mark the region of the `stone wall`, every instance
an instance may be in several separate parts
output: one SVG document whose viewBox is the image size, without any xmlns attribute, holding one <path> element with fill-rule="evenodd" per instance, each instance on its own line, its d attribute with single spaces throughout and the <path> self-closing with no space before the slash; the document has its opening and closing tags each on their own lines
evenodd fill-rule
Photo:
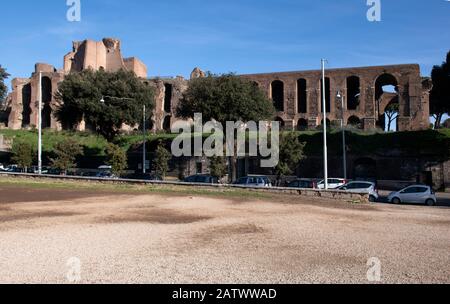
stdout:
<svg viewBox="0 0 450 304">
<path fill-rule="evenodd" d="M 381 120 L 387 106 L 395 97 L 400 106 L 399 129 L 401 131 L 428 129 L 429 125 L 429 83 L 422 83 L 419 66 L 415 64 L 382 66 L 337 69 L 325 70 L 329 85 L 326 90 L 327 94 L 328 108 L 327 119 L 339 125 L 343 115 L 345 126 L 354 121 L 359 121 L 358 127 L 368 130 L 382 124 Z M 305 71 L 242 75 L 242 77 L 253 81 L 275 102 L 279 102 L 278 120 L 283 122 L 287 129 L 315 128 L 322 124 L 323 117 L 322 102 L 321 70 Z M 395 88 L 394 92 L 382 91 L 385 86 L 391 86 Z M 341 101 L 337 96 L 338 90 L 343 96 L 344 108 L 342 108 Z"/>
</svg>

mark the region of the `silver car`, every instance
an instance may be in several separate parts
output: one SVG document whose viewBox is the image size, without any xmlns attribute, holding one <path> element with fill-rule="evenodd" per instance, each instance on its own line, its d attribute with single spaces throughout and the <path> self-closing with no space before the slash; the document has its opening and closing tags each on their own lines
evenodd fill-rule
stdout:
<svg viewBox="0 0 450 304">
<path fill-rule="evenodd" d="M 362 181 L 352 181 L 354 182 L 350 182 L 345 185 L 338 188 L 338 190 L 346 191 L 356 193 L 364 193 L 369 194 L 369 201 L 371 202 L 375 202 L 379 199 L 379 195 L 375 183 Z"/>
<path fill-rule="evenodd" d="M 265 188 L 272 187 L 271 181 L 266 177 L 262 176 L 250 176 L 246 177 L 243 177 L 237 180 L 234 184 L 236 185 L 250 187 L 258 187 Z"/>
<path fill-rule="evenodd" d="M 436 205 L 437 199 L 435 193 L 431 187 L 422 185 L 413 185 L 408 187 L 397 192 L 391 193 L 388 197 L 388 202 L 396 204 L 406 203 L 421 204 L 425 204 L 431 206 Z"/>
</svg>

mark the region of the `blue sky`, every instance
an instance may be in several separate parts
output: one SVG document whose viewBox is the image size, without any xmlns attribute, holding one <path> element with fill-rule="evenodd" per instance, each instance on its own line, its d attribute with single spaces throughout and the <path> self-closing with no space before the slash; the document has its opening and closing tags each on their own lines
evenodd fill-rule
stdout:
<svg viewBox="0 0 450 304">
<path fill-rule="evenodd" d="M 71 40 L 96 39 L 115 37 L 121 39 L 124 56 L 137 56 L 147 64 L 150 76 L 188 76 L 195 66 L 217 73 L 233 72 L 244 73 L 269 72 L 320 68 L 320 60 L 323 56 L 329 60 L 329 67 L 363 66 L 404 63 L 417 63 L 421 65 L 423 75 L 429 75 L 432 65 L 441 63 L 450 47 L 450 2 L 443 0 L 382 0 L 382 21 L 373 23 L 367 21 L 366 14 L 368 7 L 365 0 L 168 0 L 81 0 L 82 8 L 81 22 L 70 23 L 66 19 L 66 0 L 53 0 L 39 1 L 24 0 L 20 1 L 2 1 L 2 28 L 0 38 L 0 64 L 7 68 L 13 77 L 25 77 L 30 75 L 36 62 L 46 62 L 62 68 L 63 55 L 71 50 Z"/>
</svg>

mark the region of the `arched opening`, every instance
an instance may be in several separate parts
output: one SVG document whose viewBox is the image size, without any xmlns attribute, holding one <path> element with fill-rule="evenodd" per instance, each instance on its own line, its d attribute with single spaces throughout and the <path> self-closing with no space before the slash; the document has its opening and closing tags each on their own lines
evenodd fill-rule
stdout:
<svg viewBox="0 0 450 304">
<path fill-rule="evenodd" d="M 172 100 L 173 86 L 170 84 L 165 84 L 165 90 L 164 107 L 164 111 L 167 113 L 171 113 L 172 111 Z"/>
<path fill-rule="evenodd" d="M 297 127 L 298 131 L 306 131 L 308 128 L 308 121 L 305 119 L 300 119 L 298 122 Z"/>
<path fill-rule="evenodd" d="M 327 128 L 330 128 L 331 126 L 331 121 L 327 118 L 326 120 L 327 124 Z M 324 122 L 322 118 L 321 123 L 319 127 L 319 129 L 323 129 L 323 124 Z"/>
<path fill-rule="evenodd" d="M 52 96 L 52 86 L 51 79 L 48 77 L 43 77 L 42 80 L 42 112 L 42 128 L 50 128 L 51 126 L 51 120 L 52 110 L 51 106 Z"/>
<path fill-rule="evenodd" d="M 284 110 L 284 83 L 281 81 L 277 80 L 272 82 L 271 87 L 271 94 L 272 98 L 275 108 L 278 112 L 283 112 Z"/>
<path fill-rule="evenodd" d="M 22 89 L 22 102 L 23 106 L 22 117 L 22 128 L 27 128 L 30 124 L 30 116 L 32 111 L 31 108 L 31 84 L 26 84 Z"/>
<path fill-rule="evenodd" d="M 388 132 L 391 131 L 398 131 L 397 125 L 398 125 L 397 121 L 399 116 L 399 103 L 398 84 L 397 80 L 393 75 L 389 74 L 383 74 L 377 78 L 375 85 L 375 92 L 376 108 L 378 116 L 377 126 L 383 130 Z"/>
<path fill-rule="evenodd" d="M 377 166 L 376 161 L 370 158 L 360 158 L 362 159 L 357 159 L 354 164 L 354 179 L 357 180 L 377 180 Z"/>
<path fill-rule="evenodd" d="M 350 118 L 349 116 L 348 123 L 346 123 L 350 126 L 360 129 L 362 129 L 363 128 L 361 120 L 356 116 L 351 116 Z"/>
<path fill-rule="evenodd" d="M 280 129 L 281 130 L 283 130 L 285 126 L 285 123 L 283 119 L 279 117 L 278 117 L 274 120 L 279 123 Z"/>
<path fill-rule="evenodd" d="M 163 121 L 163 130 L 166 131 L 170 132 L 171 130 L 171 118 L 173 118 L 169 115 L 165 117 Z"/>
<path fill-rule="evenodd" d="M 307 83 L 306 79 L 298 79 L 297 82 L 297 97 L 298 109 L 298 113 L 303 113 L 301 114 L 307 113 Z"/>
<path fill-rule="evenodd" d="M 347 78 L 347 109 L 350 110 L 355 110 L 358 108 L 360 101 L 360 96 L 361 92 L 360 87 L 360 78 L 356 76 L 352 76 Z"/>
<path fill-rule="evenodd" d="M 321 106 L 321 111 L 324 112 L 323 105 L 323 94 L 325 93 L 326 109 L 326 111 L 328 114 L 331 110 L 331 91 L 330 78 L 326 77 L 325 80 L 325 91 L 324 93 L 323 88 L 323 82 L 321 78 L 320 83 L 321 98 L 320 102 Z"/>
</svg>

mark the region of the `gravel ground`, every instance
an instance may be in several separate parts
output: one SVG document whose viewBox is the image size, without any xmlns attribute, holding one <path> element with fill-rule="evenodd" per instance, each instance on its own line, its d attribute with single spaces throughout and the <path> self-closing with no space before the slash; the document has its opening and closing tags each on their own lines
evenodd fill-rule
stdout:
<svg viewBox="0 0 450 304">
<path fill-rule="evenodd" d="M 213 198 L 97 193 L 93 192 L 33 190 L 0 187 L 0 283 L 68 283 L 72 280 L 82 283 L 369 283 L 367 276 L 369 258 L 377 258 L 381 263 L 381 283 L 450 283 L 450 209 L 443 207 L 376 205 L 352 205 L 348 203 L 318 199 L 293 197 L 281 197 L 279 202 L 235 200 L 225 200 Z"/>
</svg>

